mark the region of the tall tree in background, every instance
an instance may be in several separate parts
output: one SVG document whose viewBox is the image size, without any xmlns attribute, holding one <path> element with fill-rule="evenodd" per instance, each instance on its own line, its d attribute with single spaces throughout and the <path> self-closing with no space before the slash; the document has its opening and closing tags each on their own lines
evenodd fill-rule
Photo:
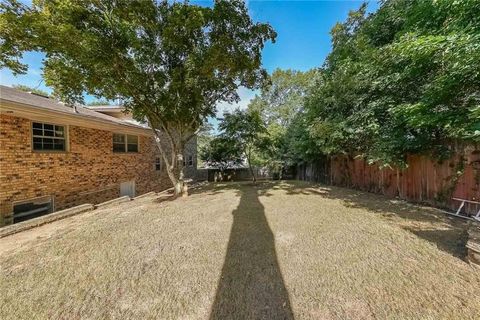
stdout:
<svg viewBox="0 0 480 320">
<path fill-rule="evenodd" d="M 101 106 L 114 105 L 114 104 L 106 100 L 101 99 L 99 100 L 95 100 L 87 103 L 88 106 Z"/>
<path fill-rule="evenodd" d="M 267 85 L 262 88 L 261 94 L 256 96 L 250 103 L 248 108 L 259 112 L 267 128 L 268 135 L 268 139 L 264 139 L 264 146 L 262 147 L 258 156 L 262 158 L 265 165 L 269 168 L 272 173 L 281 175 L 284 168 L 294 163 L 298 149 L 295 148 L 294 144 L 303 143 L 307 140 L 296 141 L 290 137 L 299 137 L 300 132 L 292 132 L 295 130 L 300 130 L 300 124 L 304 123 L 303 118 L 305 98 L 316 81 L 318 70 L 312 70 L 305 72 L 277 69 L 272 74 Z"/>
<path fill-rule="evenodd" d="M 256 178 L 253 169 L 253 162 L 254 153 L 262 147 L 262 136 L 267 133 L 265 125 L 259 112 L 255 110 L 243 110 L 237 109 L 231 113 L 226 113 L 219 124 L 219 128 L 223 137 L 236 144 L 248 163 L 250 172 L 252 176 L 253 182 L 256 182 Z"/>
<path fill-rule="evenodd" d="M 306 107 L 310 121 L 309 130 L 318 148 L 328 155 L 342 153 L 361 156 L 372 162 L 388 165 L 406 166 L 406 154 L 425 154 L 439 158 L 448 157 L 453 149 L 453 145 L 480 141 L 480 89 L 480 2 L 476 0 L 455 1 L 447 0 L 429 1 L 392 0 L 383 2 L 379 10 L 372 14 L 366 14 L 366 5 L 352 12 L 344 23 L 338 23 L 332 30 L 333 50 L 329 55 L 322 71 L 320 84 L 307 99 Z"/>
<path fill-rule="evenodd" d="M 200 157 L 205 164 L 209 167 L 218 168 L 222 173 L 228 168 L 234 168 L 242 164 L 242 151 L 240 148 L 240 144 L 230 138 L 222 136 L 218 136 L 213 138 L 206 144 L 200 148 Z"/>
<path fill-rule="evenodd" d="M 253 23 L 242 0 L 216 0 L 211 8 L 191 4 L 165 1 L 141 0 L 134 1 L 86 0 L 80 2 L 63 0 L 34 1 L 30 6 L 11 0 L 0 4 L 0 36 L 2 43 L 0 54 L 0 67 L 7 67 L 16 73 L 24 73 L 28 68 L 19 61 L 23 52 L 28 50 L 45 52 L 46 56 L 44 71 L 45 83 L 54 89 L 54 94 L 68 103 L 82 102 L 84 93 L 111 100 L 121 99 L 128 110 L 138 119 L 147 119 L 152 128 L 169 177 L 175 187 L 175 194 L 179 195 L 185 190 L 182 169 L 182 158 L 185 145 L 195 134 L 206 118 L 214 115 L 216 104 L 220 101 L 233 102 L 238 100 L 237 87 L 258 88 L 266 77 L 266 73 L 261 67 L 261 51 L 266 41 L 274 41 L 276 34 L 268 24 Z"/>
<path fill-rule="evenodd" d="M 210 143 L 212 139 L 214 139 L 213 129 L 213 125 L 208 122 L 204 122 L 197 132 L 197 166 L 199 167 L 203 167 L 204 165 L 204 160 L 202 156 L 202 150 L 204 150 Z"/>
</svg>

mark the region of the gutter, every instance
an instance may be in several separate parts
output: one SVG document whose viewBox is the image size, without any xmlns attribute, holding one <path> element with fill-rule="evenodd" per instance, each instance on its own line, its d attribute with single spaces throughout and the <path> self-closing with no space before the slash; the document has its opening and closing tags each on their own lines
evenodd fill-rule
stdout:
<svg viewBox="0 0 480 320">
<path fill-rule="evenodd" d="M 141 131 L 148 136 L 152 135 L 151 128 L 149 128 L 133 125 L 126 123 L 121 123 L 91 116 L 90 115 L 80 114 L 76 108 L 74 109 L 74 113 L 66 112 L 59 110 L 54 110 L 35 106 L 35 105 L 20 103 L 0 98 L 0 113 L 9 114 L 4 110 L 11 111 L 18 116 L 23 114 L 23 117 L 28 118 L 31 116 L 48 116 L 48 114 L 56 114 L 79 120 L 83 120 L 87 122 L 91 121 L 100 124 L 105 124 L 110 126 L 123 128 L 136 131 Z M 78 126 L 86 126 L 84 125 L 78 124 Z M 109 130 L 105 128 L 99 130 Z M 94 112 L 94 110 L 86 109 Z"/>
</svg>

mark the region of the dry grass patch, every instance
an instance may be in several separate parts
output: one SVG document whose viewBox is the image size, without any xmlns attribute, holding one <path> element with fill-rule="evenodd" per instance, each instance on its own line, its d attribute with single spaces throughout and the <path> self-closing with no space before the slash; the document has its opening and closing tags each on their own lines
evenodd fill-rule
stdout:
<svg viewBox="0 0 480 320">
<path fill-rule="evenodd" d="M 476 319 L 480 308 L 480 273 L 464 262 L 464 222 L 451 220 L 433 210 L 390 200 L 377 196 L 340 188 L 326 188 L 298 182 L 280 183 L 240 184 L 236 183 L 202 187 L 186 198 L 159 203 L 152 198 L 145 198 L 77 216 L 18 234 L 0 240 L 0 290 L 1 294 L 0 319 L 62 318 L 67 319 L 91 318 L 154 319 L 417 319 Z"/>
</svg>

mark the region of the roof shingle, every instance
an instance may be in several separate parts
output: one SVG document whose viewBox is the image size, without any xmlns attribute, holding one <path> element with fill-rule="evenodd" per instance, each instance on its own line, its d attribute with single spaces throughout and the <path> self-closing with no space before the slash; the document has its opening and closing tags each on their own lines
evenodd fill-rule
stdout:
<svg viewBox="0 0 480 320">
<path fill-rule="evenodd" d="M 0 85 L 0 101 L 6 101 L 26 105 L 43 110 L 58 112 L 75 116 L 80 116 L 94 120 L 106 121 L 121 125 L 146 129 L 146 127 L 122 120 L 90 109 L 81 105 L 76 105 L 75 108 L 66 105 L 53 99 L 30 93 L 19 90 L 6 86 Z"/>
</svg>

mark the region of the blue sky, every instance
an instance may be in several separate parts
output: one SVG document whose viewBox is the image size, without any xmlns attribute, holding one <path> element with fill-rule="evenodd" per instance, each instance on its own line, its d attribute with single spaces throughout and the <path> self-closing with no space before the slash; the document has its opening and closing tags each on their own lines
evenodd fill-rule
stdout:
<svg viewBox="0 0 480 320">
<path fill-rule="evenodd" d="M 270 23 L 277 32 L 277 40 L 275 44 L 268 43 L 264 49 L 262 59 L 264 67 L 270 72 L 277 68 L 286 69 L 294 69 L 303 71 L 320 66 L 331 49 L 330 31 L 336 22 L 345 20 L 349 11 L 357 9 L 363 1 L 352 0 L 348 1 L 337 0 L 325 1 L 261 1 L 249 0 L 248 5 L 250 14 L 255 21 Z M 27 75 L 15 76 L 6 69 L 0 70 L 0 83 L 4 85 L 22 84 L 48 91 L 42 80 L 41 74 L 43 55 L 38 53 L 26 53 L 23 60 L 30 66 Z M 225 111 L 238 107 L 246 107 L 250 99 L 254 97 L 255 92 L 242 88 L 238 91 L 242 101 L 232 106 L 223 102 L 218 105 L 218 116 Z M 369 0 L 369 11 L 375 11 L 378 7 L 377 0 Z M 209 5 L 210 1 L 194 1 L 197 3 Z M 87 102 L 96 99 L 92 97 L 86 97 Z"/>
</svg>

